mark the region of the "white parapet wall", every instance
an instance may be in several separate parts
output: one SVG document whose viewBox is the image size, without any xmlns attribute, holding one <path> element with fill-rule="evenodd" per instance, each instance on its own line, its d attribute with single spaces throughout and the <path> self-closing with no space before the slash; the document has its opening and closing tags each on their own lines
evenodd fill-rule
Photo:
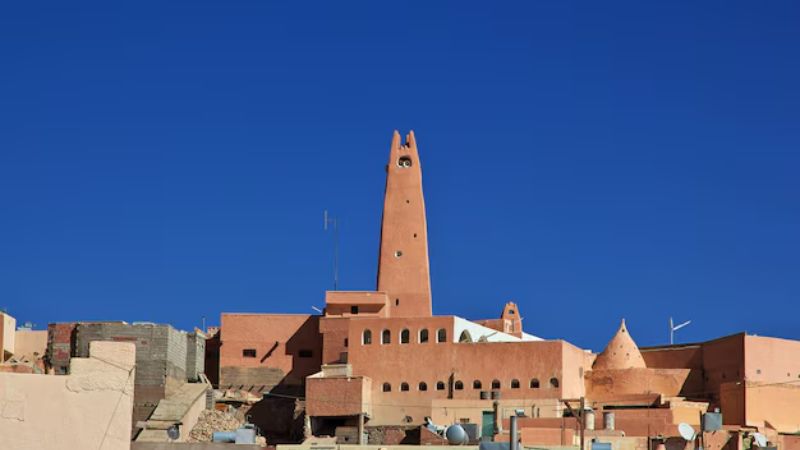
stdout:
<svg viewBox="0 0 800 450">
<path fill-rule="evenodd" d="M 131 343 L 97 341 L 90 343 L 90 358 L 74 358 L 71 362 L 71 374 L 64 376 L 33 374 L 0 373 L 0 448 L 17 450 L 84 449 L 113 450 L 130 450 L 135 367 L 135 345 Z"/>
<path fill-rule="evenodd" d="M 461 335 L 465 332 L 469 334 L 471 342 L 477 342 L 481 341 L 490 342 L 509 342 L 532 341 L 541 341 L 541 338 L 525 333 L 523 333 L 523 337 L 521 338 L 496 330 L 456 316 L 454 319 L 454 332 L 452 338 L 454 342 L 459 342 Z"/>
</svg>

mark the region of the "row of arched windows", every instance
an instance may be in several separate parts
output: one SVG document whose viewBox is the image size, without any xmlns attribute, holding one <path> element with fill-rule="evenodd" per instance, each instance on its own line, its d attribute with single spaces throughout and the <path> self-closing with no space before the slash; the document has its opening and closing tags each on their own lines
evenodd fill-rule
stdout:
<svg viewBox="0 0 800 450">
<path fill-rule="evenodd" d="M 529 388 L 534 389 L 540 388 L 540 381 L 536 378 L 532 378 L 529 383 Z M 559 388 L 559 379 L 554 377 L 549 380 L 549 388 Z M 519 389 L 521 385 L 519 379 L 512 379 L 510 382 L 510 389 Z M 453 388 L 456 390 L 464 390 L 464 384 L 460 379 L 454 382 Z M 501 389 L 502 385 L 500 381 L 496 379 L 491 382 L 491 389 Z M 472 385 L 474 390 L 479 390 L 483 388 L 481 380 L 474 380 Z M 382 386 L 382 392 L 392 392 L 392 385 L 386 381 Z M 428 391 L 427 383 L 421 381 L 417 387 L 419 391 Z M 436 384 L 436 390 L 445 390 L 446 386 L 444 382 L 438 381 Z M 409 391 L 410 387 L 408 383 L 402 382 L 400 385 L 400 391 Z"/>
<path fill-rule="evenodd" d="M 402 329 L 399 334 L 399 342 L 402 344 L 409 344 L 411 340 L 411 334 L 409 329 Z M 429 331 L 426 329 L 420 329 L 417 335 L 417 343 L 425 343 L 429 342 Z M 381 333 L 380 340 L 381 344 L 390 344 L 392 341 L 392 334 L 390 330 L 384 329 Z M 362 333 L 362 345 L 368 345 L 372 344 L 372 331 L 369 329 L 365 329 Z M 447 342 L 447 331 L 443 328 L 439 328 L 436 333 L 436 343 Z"/>
</svg>

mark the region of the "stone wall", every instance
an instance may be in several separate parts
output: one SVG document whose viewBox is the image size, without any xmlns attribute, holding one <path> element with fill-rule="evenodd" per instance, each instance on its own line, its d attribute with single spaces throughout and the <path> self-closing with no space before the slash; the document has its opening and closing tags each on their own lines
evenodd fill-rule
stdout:
<svg viewBox="0 0 800 450">
<path fill-rule="evenodd" d="M 205 373 L 205 353 L 206 339 L 202 334 L 195 332 L 193 333 L 187 333 L 187 355 L 185 367 L 186 367 L 186 376 L 189 381 L 198 381 L 200 374 Z"/>
<path fill-rule="evenodd" d="M 56 375 L 64 375 L 69 373 L 70 360 L 72 355 L 74 340 L 74 334 L 77 327 L 77 323 L 50 323 L 48 327 L 47 350 L 46 348 L 45 362 L 46 366 Z"/>
<path fill-rule="evenodd" d="M 186 333 L 176 330 L 168 325 L 113 323 L 89 323 L 78 325 L 75 334 L 73 352 L 75 356 L 86 356 L 90 342 L 99 341 L 131 342 L 135 344 L 137 351 L 137 375 L 133 417 L 134 423 L 147 419 L 162 399 L 177 391 L 186 380 L 187 340 Z"/>
</svg>

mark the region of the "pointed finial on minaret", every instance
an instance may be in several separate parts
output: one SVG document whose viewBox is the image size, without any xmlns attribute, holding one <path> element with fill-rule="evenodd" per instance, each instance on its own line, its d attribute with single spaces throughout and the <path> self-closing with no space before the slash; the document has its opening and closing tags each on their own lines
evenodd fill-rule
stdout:
<svg viewBox="0 0 800 450">
<path fill-rule="evenodd" d="M 395 130 L 393 134 L 392 142 L 391 147 L 392 150 L 397 149 L 400 147 L 401 143 L 401 136 L 398 130 Z"/>
<path fill-rule="evenodd" d="M 416 148 L 416 144 L 414 132 L 413 130 L 410 130 L 406 137 L 406 147 L 412 148 Z"/>
</svg>

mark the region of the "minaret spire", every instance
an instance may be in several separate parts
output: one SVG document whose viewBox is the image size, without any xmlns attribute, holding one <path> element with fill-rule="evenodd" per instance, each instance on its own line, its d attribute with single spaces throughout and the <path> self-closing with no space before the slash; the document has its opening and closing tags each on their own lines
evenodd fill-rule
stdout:
<svg viewBox="0 0 800 450">
<path fill-rule="evenodd" d="M 388 293 L 390 301 L 389 314 L 394 317 L 415 317 L 432 315 L 426 218 L 422 184 L 421 166 L 413 130 L 407 134 L 405 143 L 401 143 L 400 132 L 394 131 L 388 164 L 382 224 L 377 289 Z"/>
</svg>

